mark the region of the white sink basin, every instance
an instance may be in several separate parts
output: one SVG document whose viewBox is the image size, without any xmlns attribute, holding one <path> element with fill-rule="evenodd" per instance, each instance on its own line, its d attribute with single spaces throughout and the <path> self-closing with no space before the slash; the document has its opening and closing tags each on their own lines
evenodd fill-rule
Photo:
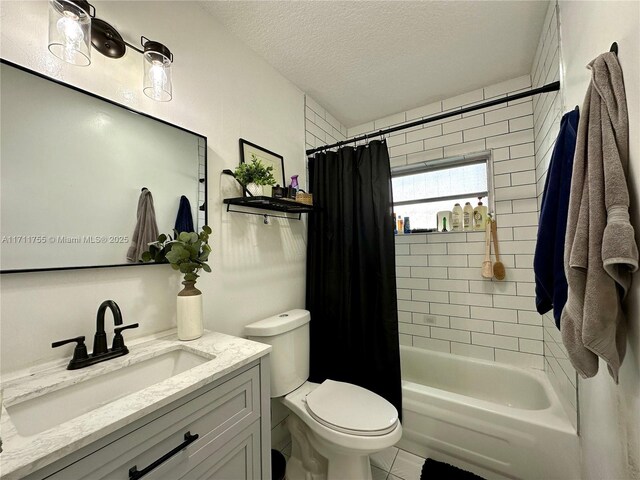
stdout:
<svg viewBox="0 0 640 480">
<path fill-rule="evenodd" d="M 26 437 L 34 435 L 59 425 L 125 396 L 136 392 L 212 360 L 214 356 L 206 357 L 183 350 L 176 349 L 155 357 L 135 363 L 37 397 L 6 407 L 7 412 L 19 435 Z"/>
</svg>

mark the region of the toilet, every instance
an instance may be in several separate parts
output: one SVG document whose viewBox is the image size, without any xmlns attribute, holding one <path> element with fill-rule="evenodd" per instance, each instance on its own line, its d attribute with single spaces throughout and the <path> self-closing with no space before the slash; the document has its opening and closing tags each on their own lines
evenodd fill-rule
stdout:
<svg viewBox="0 0 640 480">
<path fill-rule="evenodd" d="M 386 400 L 373 392 L 355 385 L 328 379 L 321 384 L 309 382 L 309 330 L 310 314 L 307 310 L 295 309 L 245 326 L 245 335 L 251 340 L 271 345 L 271 397 L 279 399 L 291 412 L 286 422 L 292 438 L 292 448 L 291 457 L 287 463 L 286 476 L 287 480 L 371 480 L 370 454 L 386 449 L 400 440 L 402 431 L 396 408 Z"/>
</svg>

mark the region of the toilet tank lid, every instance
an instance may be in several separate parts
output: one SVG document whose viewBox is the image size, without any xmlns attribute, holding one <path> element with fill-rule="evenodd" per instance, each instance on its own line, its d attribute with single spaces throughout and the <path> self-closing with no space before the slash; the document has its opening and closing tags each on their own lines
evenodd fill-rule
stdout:
<svg viewBox="0 0 640 480">
<path fill-rule="evenodd" d="M 309 311 L 301 309 L 294 309 L 250 324 L 246 326 L 244 331 L 246 336 L 263 337 L 272 336 L 288 332 L 310 322 L 310 315 Z"/>
</svg>

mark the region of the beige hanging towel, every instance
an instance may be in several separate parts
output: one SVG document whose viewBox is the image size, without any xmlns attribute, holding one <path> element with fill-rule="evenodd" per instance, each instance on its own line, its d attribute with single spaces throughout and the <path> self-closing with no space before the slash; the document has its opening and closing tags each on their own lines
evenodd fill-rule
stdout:
<svg viewBox="0 0 640 480">
<path fill-rule="evenodd" d="M 626 351 L 626 320 L 622 305 L 631 283 L 631 274 L 638 269 L 638 249 L 635 241 L 633 228 L 629 221 L 629 195 L 625 177 L 628 161 L 628 114 L 622 72 L 615 53 L 608 52 L 599 56 L 589 64 L 592 77 L 585 99 L 579 124 L 573 169 L 564 260 L 568 286 L 568 299 L 562 313 L 560 322 L 563 341 L 573 365 L 580 375 L 586 378 L 594 376 L 598 370 L 598 357 L 606 361 L 611 376 L 618 383 L 618 371 Z"/>
<path fill-rule="evenodd" d="M 152 194 L 148 189 L 143 188 L 139 198 L 137 210 L 137 220 L 132 237 L 132 241 L 127 253 L 127 260 L 131 263 L 136 263 L 141 260 L 142 253 L 148 250 L 148 244 L 157 241 L 159 234 L 156 219 Z"/>
</svg>

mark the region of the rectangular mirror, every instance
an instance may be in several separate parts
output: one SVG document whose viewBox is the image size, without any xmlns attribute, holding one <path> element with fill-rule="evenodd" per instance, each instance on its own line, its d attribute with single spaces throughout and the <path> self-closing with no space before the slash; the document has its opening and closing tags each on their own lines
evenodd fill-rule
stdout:
<svg viewBox="0 0 640 480">
<path fill-rule="evenodd" d="M 2 60 L 0 67 L 1 162 L 0 197 L 0 269 L 2 273 L 113 266 L 141 265 L 127 262 L 127 254 L 136 224 L 138 201 L 143 188 L 148 188 L 153 197 L 157 225 L 160 233 L 171 233 L 174 227 L 182 195 L 189 200 L 194 229 L 198 230 L 207 222 L 206 199 L 206 138 L 199 135 Z"/>
</svg>

